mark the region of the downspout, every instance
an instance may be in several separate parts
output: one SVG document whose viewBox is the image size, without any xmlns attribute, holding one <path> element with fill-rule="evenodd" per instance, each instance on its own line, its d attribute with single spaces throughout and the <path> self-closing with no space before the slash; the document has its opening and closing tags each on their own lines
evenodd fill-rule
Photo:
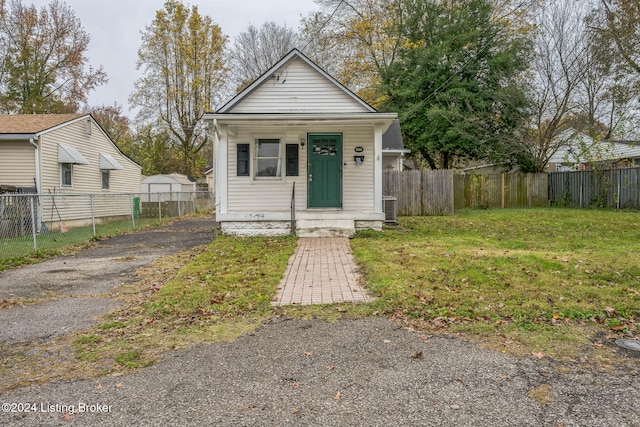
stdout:
<svg viewBox="0 0 640 427">
<path fill-rule="evenodd" d="M 40 174 L 39 149 L 37 142 L 39 138 L 36 134 L 33 137 L 29 139 L 29 143 L 34 147 L 35 169 L 36 169 L 35 178 L 35 183 L 36 187 L 35 190 L 35 194 L 38 195 L 41 189 Z M 37 208 L 38 212 L 36 218 L 38 218 L 37 224 L 35 228 L 38 233 L 42 232 L 41 231 L 41 226 L 42 222 L 38 219 L 42 218 L 42 205 L 38 199 Z M 35 234 L 34 237 L 35 240 Z"/>
<path fill-rule="evenodd" d="M 38 143 L 34 142 L 39 140 L 38 135 L 34 135 L 33 137 L 29 139 L 29 143 L 34 147 L 35 151 L 34 150 L 35 156 L 35 163 L 36 175 L 35 179 L 36 189 L 35 194 L 39 194 L 41 188 L 40 175 L 39 149 Z"/>
</svg>

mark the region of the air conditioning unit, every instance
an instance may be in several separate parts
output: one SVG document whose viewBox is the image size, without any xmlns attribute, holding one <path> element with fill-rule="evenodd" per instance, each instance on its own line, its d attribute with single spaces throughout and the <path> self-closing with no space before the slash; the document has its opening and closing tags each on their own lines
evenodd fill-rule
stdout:
<svg viewBox="0 0 640 427">
<path fill-rule="evenodd" d="M 392 196 L 383 196 L 383 206 L 385 214 L 385 222 L 390 223 L 397 223 L 397 198 Z"/>
</svg>

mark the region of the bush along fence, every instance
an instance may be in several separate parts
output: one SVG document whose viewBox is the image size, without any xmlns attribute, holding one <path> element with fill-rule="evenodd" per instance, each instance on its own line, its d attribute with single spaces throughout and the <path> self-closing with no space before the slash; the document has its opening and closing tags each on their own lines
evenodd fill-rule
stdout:
<svg viewBox="0 0 640 427">
<path fill-rule="evenodd" d="M 550 204 L 555 206 L 586 207 L 590 206 L 623 209 L 640 209 L 640 167 L 627 168 L 604 169 L 585 171 L 555 172 L 549 173 L 549 198 Z"/>
<path fill-rule="evenodd" d="M 164 219 L 214 209 L 213 194 L 206 192 L 111 194 L 0 194 L 0 258 L 9 258 L 23 256 L 33 252 L 44 251 L 87 241 L 98 236 L 136 229 L 143 225 L 160 222 Z"/>
</svg>

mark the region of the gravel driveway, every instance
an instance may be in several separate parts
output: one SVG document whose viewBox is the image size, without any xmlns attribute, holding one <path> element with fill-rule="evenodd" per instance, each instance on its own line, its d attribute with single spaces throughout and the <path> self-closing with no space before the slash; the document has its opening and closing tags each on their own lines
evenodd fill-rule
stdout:
<svg viewBox="0 0 640 427">
<path fill-rule="evenodd" d="M 0 393 L 0 426 L 181 426 L 204 425 L 229 426 L 588 426 L 640 426 L 640 381 L 637 375 L 639 358 L 629 357 L 628 370 L 613 368 L 607 372 L 590 367 L 587 359 L 564 364 L 544 357 L 513 357 L 458 338 L 440 335 L 430 336 L 400 328 L 396 322 L 383 319 L 344 320 L 337 322 L 276 318 L 253 333 L 229 343 L 207 344 L 167 353 L 158 364 L 133 374 L 75 381 L 57 381 Z M 182 221 L 167 227 L 106 240 L 95 247 L 76 254 L 0 274 L 0 298 L 48 298 L 48 302 L 0 311 L 0 351 L 21 345 L 25 340 L 39 340 L 92 326 L 95 317 L 114 307 L 109 292 L 115 285 L 133 280 L 133 272 L 156 258 L 211 241 L 212 219 Z"/>
</svg>

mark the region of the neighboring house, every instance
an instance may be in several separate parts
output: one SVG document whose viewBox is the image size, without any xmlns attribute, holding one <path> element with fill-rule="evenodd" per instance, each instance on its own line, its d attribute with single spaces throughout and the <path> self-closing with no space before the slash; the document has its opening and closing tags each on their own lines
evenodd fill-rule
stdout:
<svg viewBox="0 0 640 427">
<path fill-rule="evenodd" d="M 383 171 L 401 171 L 404 169 L 403 160 L 404 154 L 408 154 L 412 151 L 405 148 L 403 142 L 399 120 L 396 119 L 382 136 L 382 154 Z"/>
<path fill-rule="evenodd" d="M 91 225 L 93 217 L 101 222 L 111 218 L 130 217 L 132 213 L 132 197 L 122 193 L 138 193 L 141 177 L 141 167 L 122 153 L 90 114 L 53 114 L 49 115 L 0 115 L 0 186 L 16 188 L 16 192 L 40 194 L 37 200 L 38 232 L 47 227 Z M 94 198 L 90 199 L 89 194 L 101 196 Z M 9 199 L 2 203 L 12 203 Z M 122 202 L 123 196 L 128 202 Z"/>
<path fill-rule="evenodd" d="M 353 235 L 357 229 L 380 229 L 385 218 L 382 201 L 383 135 L 397 117 L 397 113 L 380 113 L 338 82 L 295 48 L 264 74 L 217 111 L 204 115 L 214 132 L 216 217 L 224 233 L 235 235 L 273 235 L 290 233 L 293 229 L 300 236 Z"/>
<path fill-rule="evenodd" d="M 571 134 L 567 139 L 567 143 L 558 150 L 549 160 L 547 167 L 549 172 L 560 171 L 587 170 L 592 170 L 593 164 L 601 164 L 611 167 L 617 167 L 640 166 L 640 143 L 635 141 L 615 140 L 611 140 L 595 141 L 587 135 L 574 130 L 570 130 Z"/>
<path fill-rule="evenodd" d="M 28 188 L 39 194 L 62 193 L 109 193 L 138 192 L 142 168 L 122 153 L 90 114 L 51 114 L 49 115 L 0 115 L 0 185 L 9 185 L 21 188 Z"/>
<path fill-rule="evenodd" d="M 155 201 L 178 200 L 182 200 L 181 193 L 191 193 L 196 192 L 196 183 L 190 180 L 186 175 L 175 173 L 171 174 L 162 174 L 150 176 L 143 179 L 140 185 L 140 193 L 154 193 L 144 198 L 144 201 Z M 188 195 L 190 199 L 191 194 Z"/>
</svg>

